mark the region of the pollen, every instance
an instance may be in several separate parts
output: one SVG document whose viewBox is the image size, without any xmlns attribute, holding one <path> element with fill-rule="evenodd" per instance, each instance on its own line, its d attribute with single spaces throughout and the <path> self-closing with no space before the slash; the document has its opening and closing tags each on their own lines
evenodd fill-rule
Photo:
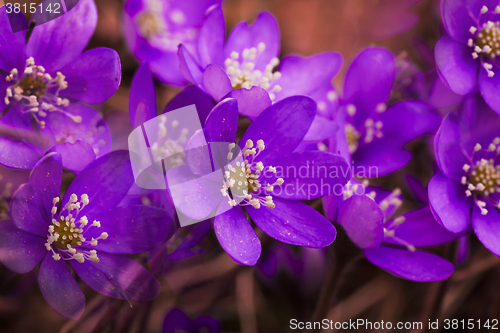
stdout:
<svg viewBox="0 0 500 333">
<path fill-rule="evenodd" d="M 260 161 L 255 163 L 255 159 L 265 148 L 265 144 L 263 140 L 257 140 L 257 148 L 254 148 L 254 144 L 252 140 L 248 140 L 242 152 L 242 161 L 233 162 L 229 159 L 227 169 L 224 174 L 224 179 L 221 190 L 222 196 L 228 197 L 228 203 L 232 206 L 236 206 L 239 202 L 241 206 L 250 205 L 257 209 L 264 205 L 271 209 L 275 208 L 272 195 L 275 186 L 281 186 L 284 182 L 283 178 L 279 178 L 273 183 L 269 183 L 262 178 L 264 174 L 269 175 L 276 174 L 277 170 L 274 166 L 266 166 Z M 230 144 L 228 157 L 234 155 L 235 144 Z"/>
<path fill-rule="evenodd" d="M 357 150 L 359 142 L 360 134 L 351 124 L 346 124 L 345 129 L 347 142 L 348 144 L 349 152 L 352 154 Z"/>
<path fill-rule="evenodd" d="M 473 38 L 468 39 L 467 45 L 473 49 L 471 53 L 474 60 L 480 58 L 483 68 L 487 73 L 488 77 L 492 77 L 496 74 L 492 69 L 492 64 L 484 60 L 488 59 L 489 61 L 493 60 L 498 56 L 500 56 L 500 21 L 488 21 L 479 26 L 474 26 L 470 27 L 469 31 L 473 36 Z M 484 14 L 488 13 L 489 9 L 485 6 L 483 6 L 480 11 L 480 16 Z M 495 7 L 494 12 L 498 14 L 499 7 Z"/>
<path fill-rule="evenodd" d="M 133 18 L 137 28 L 138 34 L 147 40 L 151 46 L 163 50 L 177 52 L 179 44 L 188 44 L 196 39 L 197 28 L 181 26 L 186 22 L 186 14 L 178 9 L 169 8 L 169 1 L 149 0 L 145 2 L 146 7 Z M 169 19 L 164 15 L 167 13 L 169 14 Z"/>
<path fill-rule="evenodd" d="M 475 166 L 469 177 L 468 183 L 473 186 L 473 190 L 483 195 L 487 196 L 492 193 L 500 192 L 500 165 L 495 165 L 493 159 L 485 160 L 487 159 L 482 159 L 477 161 Z"/>
<path fill-rule="evenodd" d="M 500 54 L 500 22 L 495 22 L 489 21 L 483 24 L 481 31 L 477 34 L 476 38 L 475 43 L 479 50 L 487 56 L 493 59 Z"/>
<path fill-rule="evenodd" d="M 84 236 L 88 229 L 92 227 L 100 228 L 100 222 L 95 220 L 90 226 L 86 216 L 77 217 L 83 209 L 90 201 L 87 194 L 82 194 L 79 201 L 76 194 L 72 194 L 67 204 L 61 210 L 57 217 L 57 208 L 59 201 L 59 197 L 53 198 L 53 206 L 51 210 L 52 222 L 48 228 L 47 242 L 45 244 L 47 251 L 51 251 L 53 259 L 57 261 L 61 259 L 68 260 L 76 260 L 82 264 L 87 259 L 95 263 L 99 262 L 96 250 L 83 250 L 80 248 L 83 244 L 86 247 L 93 246 L 97 246 L 98 240 L 105 239 L 109 236 L 107 232 L 102 232 L 98 238 L 92 238 L 89 242 Z"/>
<path fill-rule="evenodd" d="M 151 148 L 153 156 L 156 160 L 164 160 L 165 166 L 169 168 L 184 165 L 185 163 L 185 150 L 183 146 L 187 141 L 187 137 L 189 133 L 188 128 L 176 128 L 180 125 L 178 120 L 174 120 L 169 123 L 165 114 L 158 116 L 157 134 L 154 142 L 151 142 Z"/>
<path fill-rule="evenodd" d="M 487 204 L 499 208 L 500 204 L 497 193 L 500 193 L 500 165 L 497 161 L 500 154 L 500 138 L 496 138 L 484 150 L 479 143 L 474 146 L 471 164 L 466 164 L 462 167 L 466 174 L 461 177 L 461 184 L 465 186 L 465 193 L 468 198 L 474 195 L 474 200 L 483 215 L 488 214 Z M 478 158 L 476 154 L 480 154 Z"/>
<path fill-rule="evenodd" d="M 382 138 L 383 136 L 382 127 L 383 129 L 383 122 L 379 120 L 378 121 L 374 121 L 374 120 L 370 118 L 365 121 L 365 132 L 364 141 L 367 143 L 371 143 L 374 139 L 375 138 Z"/>
<path fill-rule="evenodd" d="M 281 92 L 281 86 L 275 83 L 277 82 L 281 76 L 281 72 L 273 70 L 279 65 L 280 62 L 278 58 L 273 58 L 266 66 L 264 72 L 255 68 L 257 61 L 262 53 L 266 49 L 265 43 L 261 42 L 255 47 L 244 49 L 241 55 L 237 52 L 233 51 L 225 61 L 226 72 L 230 78 L 233 90 L 243 88 L 249 89 L 254 86 L 258 86 L 268 91 L 272 101 L 276 98 L 275 93 Z"/>
<path fill-rule="evenodd" d="M 136 21 L 139 31 L 142 36 L 146 38 L 150 38 L 158 34 L 163 31 L 166 27 L 165 21 L 163 19 L 159 14 L 162 14 L 151 11 L 147 11 L 141 13 L 137 16 Z"/>
<path fill-rule="evenodd" d="M 43 128 L 45 127 L 45 121 L 40 119 L 46 117 L 49 112 L 59 112 L 64 114 L 77 123 L 82 121 L 81 117 L 72 115 L 64 110 L 69 104 L 69 100 L 64 98 L 59 98 L 59 92 L 67 88 L 68 84 L 65 77 L 61 72 L 57 72 L 55 78 L 46 72 L 44 67 L 36 65 L 33 57 L 26 59 L 26 66 L 23 73 L 19 73 L 17 68 L 12 69 L 9 75 L 5 79 L 12 84 L 7 87 L 4 101 L 6 105 L 18 102 L 22 104 L 22 112 L 26 113 L 30 112 L 39 125 Z"/>
</svg>

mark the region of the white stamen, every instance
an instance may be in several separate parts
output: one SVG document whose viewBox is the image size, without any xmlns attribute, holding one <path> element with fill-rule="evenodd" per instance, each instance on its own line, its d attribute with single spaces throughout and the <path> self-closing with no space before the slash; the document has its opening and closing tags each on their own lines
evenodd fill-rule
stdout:
<svg viewBox="0 0 500 333">
<path fill-rule="evenodd" d="M 82 233 L 92 227 L 100 227 L 100 223 L 96 221 L 84 231 L 84 227 L 88 225 L 88 220 L 86 216 L 82 216 L 78 219 L 79 212 L 89 203 L 89 198 L 87 194 L 82 194 L 80 203 L 76 194 L 72 194 L 65 206 L 61 208 L 60 215 L 58 216 L 59 222 L 54 216 L 57 212 L 56 204 L 61 200 L 57 197 L 52 199 L 53 205 L 51 212 L 53 216 L 51 223 L 48 228 L 47 242 L 45 244 L 47 251 L 52 251 L 54 260 L 59 260 L 62 258 L 66 260 L 74 259 L 81 263 L 87 258 L 91 259 L 95 263 L 99 261 L 95 250 L 90 250 L 90 255 L 87 250 L 82 250 L 78 248 L 85 242 L 89 246 L 96 246 L 98 239 L 104 239 L 108 238 L 108 234 L 104 231 L 97 239 L 93 239 L 88 243 Z M 76 226 L 77 220 L 80 224 L 79 227 Z"/>
<path fill-rule="evenodd" d="M 233 89 L 243 88 L 250 89 L 254 86 L 257 86 L 269 91 L 268 92 L 271 99 L 273 101 L 276 97 L 275 93 L 280 92 L 282 88 L 276 82 L 282 75 L 278 72 L 273 72 L 274 68 L 279 65 L 279 58 L 272 58 L 269 64 L 265 66 L 264 72 L 256 68 L 256 59 L 265 49 L 265 43 L 259 43 L 257 48 L 244 49 L 242 52 L 242 58 L 238 53 L 233 51 L 228 59 L 224 61 L 226 72 L 230 79 Z"/>
<path fill-rule="evenodd" d="M 350 116 L 354 116 L 356 112 L 356 106 L 352 104 L 348 104 L 346 107 L 347 112 Z"/>
<path fill-rule="evenodd" d="M 3 101 L 7 104 L 14 102 L 21 102 L 21 112 L 26 113 L 31 112 L 35 121 L 39 124 L 41 128 L 45 128 L 45 121 L 40 119 L 46 117 L 48 112 L 52 112 L 57 111 L 71 118 L 73 116 L 57 106 L 67 107 L 69 104 L 69 99 L 60 99 L 58 96 L 60 91 L 67 88 L 68 84 L 65 80 L 65 76 L 58 72 L 58 76 L 54 79 L 48 73 L 44 73 L 46 69 L 42 66 L 36 66 L 33 57 L 26 59 L 26 66 L 21 75 L 15 67 L 5 79 L 13 84 L 6 88 L 6 95 Z M 23 91 L 25 86 L 29 86 L 28 91 Z"/>
<path fill-rule="evenodd" d="M 394 219 L 394 223 L 395 225 L 399 225 L 405 222 L 405 217 L 403 216 L 399 216 L 401 217 L 396 217 L 398 218 Z"/>
<path fill-rule="evenodd" d="M 378 105 L 377 103 L 376 110 L 378 113 L 382 113 L 386 111 L 387 107 L 385 103 L 379 103 Z"/>
<path fill-rule="evenodd" d="M 272 166 L 265 166 L 262 161 L 256 162 L 254 160 L 265 148 L 265 144 L 263 140 L 257 140 L 257 147 L 254 147 L 253 140 L 247 140 L 243 149 L 242 148 L 243 161 L 237 161 L 234 166 L 229 163 L 227 169 L 224 173 L 224 180 L 221 191 L 223 198 L 229 195 L 228 189 L 230 189 L 232 197 L 228 198 L 228 202 L 231 206 L 235 206 L 239 203 L 244 206 L 249 204 L 258 210 L 264 204 L 269 208 L 276 207 L 272 201 L 272 196 L 268 195 L 265 199 L 261 196 L 260 188 L 264 189 L 268 192 L 273 192 L 274 186 L 283 184 L 284 180 L 280 178 L 272 184 L 264 181 L 261 177 L 265 172 L 269 171 L 273 173 L 277 173 L 277 168 Z M 235 147 L 231 143 L 229 146 L 230 152 Z"/>
</svg>

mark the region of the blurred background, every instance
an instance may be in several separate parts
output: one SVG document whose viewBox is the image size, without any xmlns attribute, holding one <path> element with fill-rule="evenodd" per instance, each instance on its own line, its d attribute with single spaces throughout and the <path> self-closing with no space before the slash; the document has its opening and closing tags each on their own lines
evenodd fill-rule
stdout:
<svg viewBox="0 0 500 333">
<path fill-rule="evenodd" d="M 173 307 L 178 307 L 192 318 L 202 315 L 212 316 L 220 322 L 223 332 L 261 333 L 290 332 L 290 320 L 309 321 L 313 317 L 318 302 L 324 294 L 324 279 L 337 278 L 333 301 L 327 304 L 327 318 L 336 321 L 363 318 L 372 321 L 422 321 L 425 329 L 411 332 L 425 332 L 428 320 L 448 318 L 483 320 L 500 318 L 500 259 L 492 255 L 471 235 L 469 256 L 450 279 L 442 282 L 418 283 L 397 278 L 368 263 L 339 227 L 339 234 L 335 243 L 327 249 L 303 249 L 278 243 L 259 232 L 263 245 L 263 254 L 257 267 L 247 267 L 236 264 L 221 249 L 212 231 L 199 246 L 204 249 L 204 254 L 172 264 L 161 273 L 162 293 L 153 301 L 146 304 L 130 304 L 125 301 L 109 299 L 80 284 L 88 300 L 85 312 L 79 321 L 69 321 L 59 316 L 47 305 L 38 288 L 34 271 L 24 276 L 11 273 L 4 267 L 0 267 L 0 332 L 161 332 L 164 315 Z M 385 46 L 394 52 L 403 67 L 410 61 L 423 71 L 433 67 L 432 48 L 442 32 L 438 1 L 427 0 L 227 0 L 223 3 L 228 31 L 241 20 L 252 22 L 260 11 L 269 11 L 277 18 L 281 33 L 281 55 L 294 54 L 310 55 L 325 51 L 336 51 L 344 56 L 344 66 L 333 82 L 339 89 L 345 71 L 352 59 L 362 48 L 370 45 Z M 121 58 L 123 73 L 122 84 L 115 95 L 101 107 L 104 113 L 114 110 L 127 112 L 129 91 L 132 77 L 139 65 L 124 43 L 121 22 L 123 0 L 96 0 L 99 17 L 97 28 L 88 48 L 104 46 L 117 50 Z M 407 167 L 390 176 L 375 180 L 377 184 L 389 189 L 401 187 L 405 195 L 404 212 L 421 204 L 406 187 L 406 176 L 413 175 L 421 182 L 423 192 L 432 174 L 432 149 L 429 138 L 422 138 L 410 145 L 415 157 Z M 158 105 L 161 110 L 180 89 L 157 84 Z M 454 260 L 457 244 L 449 244 L 433 250 L 449 260 Z M 321 200 L 310 203 L 322 213 Z"/>
</svg>

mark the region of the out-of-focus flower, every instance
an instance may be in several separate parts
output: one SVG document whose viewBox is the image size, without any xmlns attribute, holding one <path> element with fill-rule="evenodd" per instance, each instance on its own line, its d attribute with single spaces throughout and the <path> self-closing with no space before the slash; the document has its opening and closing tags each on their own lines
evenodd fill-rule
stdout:
<svg viewBox="0 0 500 333">
<path fill-rule="evenodd" d="M 332 52 L 327 52 L 308 57 L 288 56 L 279 61 L 280 40 L 278 26 L 274 17 L 270 13 L 264 12 L 260 13 L 253 24 L 249 26 L 246 22 L 242 22 L 233 29 L 225 42 L 225 25 L 221 7 L 217 6 L 210 11 L 200 30 L 198 37 L 198 56 L 192 53 L 187 46 L 181 45 L 179 49 L 179 57 L 181 72 L 187 80 L 210 95 L 217 101 L 230 97 L 238 100 L 239 113 L 254 118 L 272 103 L 294 95 L 304 95 L 313 97 L 317 90 L 325 86 L 330 86 L 332 78 L 339 72 L 342 62 L 342 55 Z"/>
<path fill-rule="evenodd" d="M 206 11 L 212 6 L 221 2 L 221 0 L 128 0 L 125 5 L 124 16 L 124 31 L 128 46 L 141 63 L 148 62 L 151 69 L 158 79 L 167 84 L 184 85 L 188 83 L 182 75 L 179 69 L 177 53 L 179 44 L 183 44 L 197 59 L 205 50 L 198 50 L 200 46 L 197 37 L 200 26 L 204 20 Z"/>
<path fill-rule="evenodd" d="M 17 170 L 5 168 L 0 166 L 0 220 L 6 220 L 10 218 L 9 209 L 9 203 L 13 195 L 20 185 L 27 182 L 29 178 L 30 171 L 24 170 Z"/>
<path fill-rule="evenodd" d="M 121 67 L 119 57 L 116 51 L 102 47 L 83 52 L 95 28 L 97 20 L 97 13 L 94 1 L 84 0 L 69 12 L 49 22 L 35 27 L 27 41 L 25 32 L 12 33 L 5 7 L 0 8 L 0 48 L 2 55 L 0 62 L 0 69 L 7 76 L 0 80 L 0 90 L 5 94 L 0 102 L 2 134 L 1 138 L 3 151 L 0 158 L 0 163 L 9 167 L 27 169 L 32 168 L 48 149 L 62 154 L 64 166 L 79 171 L 95 158 L 109 152 L 111 145 L 109 132 L 101 117 L 90 107 L 82 103 L 95 104 L 103 102 L 115 93 L 121 81 Z M 26 26 L 26 21 L 23 14 L 10 14 L 10 19 Z M 33 126 L 41 128 L 38 133 L 31 134 Z M 43 139 L 29 139 L 39 133 Z M 33 21 L 42 13 L 37 11 L 33 16 Z M 10 128 L 12 133 L 4 133 L 4 127 Z"/>
<path fill-rule="evenodd" d="M 367 194 L 357 195 L 358 189 L 362 189 L 361 184 L 354 184 L 349 191 L 345 191 L 346 200 L 340 205 L 337 222 L 343 226 L 351 240 L 362 249 L 364 254 L 369 261 L 383 269 L 399 277 L 421 282 L 442 280 L 448 278 L 454 271 L 453 264 L 436 255 L 415 249 L 419 247 L 426 247 L 440 245 L 457 239 L 460 235 L 449 232 L 436 222 L 428 206 L 404 214 L 397 217 L 391 217 L 402 202 L 401 192 L 397 190 L 390 192 L 371 187 L 367 187 Z"/>
<path fill-rule="evenodd" d="M 441 78 L 446 85 L 457 94 L 464 95 L 471 93 L 478 87 L 481 94 L 488 105 L 500 114 L 500 96 L 497 92 L 500 88 L 500 66 L 497 58 L 500 54 L 500 3 L 496 0 L 470 0 L 466 1 L 456 0 L 443 0 L 441 8 L 443 23 L 449 35 L 441 38 L 437 43 L 435 49 L 436 65 Z"/>
<path fill-rule="evenodd" d="M 379 48 L 368 48 L 359 54 L 354 60 L 349 68 L 345 78 L 342 106 L 334 119 L 341 128 L 329 141 L 329 150 L 333 152 L 340 152 L 343 157 L 359 170 L 363 171 L 362 178 L 376 177 L 394 172 L 407 164 L 411 158 L 411 153 L 403 147 L 417 137 L 437 129 L 441 121 L 441 117 L 436 114 L 432 106 L 417 100 L 397 102 L 391 105 L 387 105 L 395 79 L 395 65 L 394 56 L 387 50 Z"/>
<path fill-rule="evenodd" d="M 159 292 L 160 285 L 156 279 L 140 265 L 124 255 L 144 252 L 159 244 L 173 232 L 171 217 L 164 210 L 146 206 L 117 207 L 124 197 L 132 184 L 133 179 L 128 152 L 118 151 L 97 159 L 76 177 L 61 200 L 59 196 L 62 172 L 61 156 L 56 153 L 50 153 L 40 160 L 33 170 L 28 183 L 21 186 L 15 194 L 11 202 L 11 220 L 0 222 L 0 259 L 5 266 L 17 273 L 23 274 L 32 270 L 41 262 L 38 277 L 41 292 L 51 307 L 63 316 L 75 319 L 82 314 L 85 304 L 85 298 L 77 282 L 68 269 L 66 261 L 80 278 L 84 282 L 95 291 L 107 296 L 132 301 L 147 301 L 153 299 Z"/>
<path fill-rule="evenodd" d="M 412 28 L 418 21 L 418 15 L 409 10 L 423 0 L 387 0 L 383 1 L 375 0 L 367 0 L 363 2 L 363 11 L 360 17 L 360 27 L 364 36 L 370 39 L 384 39 L 396 36 Z"/>
<path fill-rule="evenodd" d="M 244 213 L 243 208 L 257 226 L 268 235 L 284 243 L 310 247 L 323 247 L 332 243 L 336 235 L 334 226 L 315 210 L 297 200 L 310 200 L 330 194 L 335 186 L 343 187 L 347 181 L 343 175 L 348 166 L 345 160 L 338 155 L 327 152 L 315 151 L 294 152 L 309 129 L 316 113 L 316 103 L 306 96 L 292 96 L 272 105 L 259 115 L 246 131 L 238 147 L 234 144 L 238 117 L 237 102 L 232 99 L 223 100 L 213 109 L 207 119 L 204 131 L 208 144 L 220 143 L 216 146 L 220 154 L 209 160 L 202 154 L 187 154 L 187 166 L 172 169 L 167 175 L 168 181 L 179 179 L 180 184 L 170 188 L 177 209 L 189 218 L 202 220 L 216 210 L 214 225 L 216 234 L 222 247 L 236 262 L 247 265 L 255 265 L 261 253 L 260 241 Z M 210 166 L 212 162 L 216 169 L 222 169 L 220 176 L 213 173 L 206 174 L 205 165 Z M 195 178 L 187 183 L 181 180 Z"/>
<path fill-rule="evenodd" d="M 469 98 L 464 102 L 458 114 L 450 113 L 443 122 L 435 138 L 435 153 L 437 161 L 442 173 L 434 176 L 431 180 L 428 187 L 430 205 L 438 221 L 450 231 L 459 233 L 473 229 L 483 245 L 496 255 L 500 256 L 500 198 L 500 136 L 499 132 L 500 124 L 500 116 L 488 107 L 479 94 Z"/>
<path fill-rule="evenodd" d="M 399 99 L 407 100 L 409 99 L 416 100 L 420 100 L 431 105 L 444 117 L 448 112 L 457 108 L 464 97 L 455 93 L 443 83 L 438 74 L 434 59 L 434 51 L 421 40 L 415 38 L 413 43 L 426 67 L 431 67 L 429 69 L 422 71 L 414 64 L 410 61 L 405 53 L 402 54 L 396 58 L 396 64 L 397 68 L 395 85 L 393 89 L 393 96 Z"/>
<path fill-rule="evenodd" d="M 206 220 L 196 224 L 183 227 L 177 229 L 173 236 L 160 246 L 148 252 L 148 264 L 152 272 L 156 276 L 164 276 L 177 263 L 186 259 L 204 254 L 208 249 L 200 244 L 211 231 L 212 227 L 210 220 Z"/>
<path fill-rule="evenodd" d="M 262 275 L 266 279 L 268 283 L 274 286 L 279 283 L 278 274 L 281 272 L 286 272 L 297 283 L 297 287 L 306 295 L 316 292 L 320 287 L 323 281 L 326 272 L 327 264 L 327 248 L 308 248 L 306 247 L 295 249 L 288 245 L 279 243 L 275 243 L 268 251 L 264 253 L 255 267 Z"/>
<path fill-rule="evenodd" d="M 221 329 L 220 324 L 215 318 L 208 316 L 200 316 L 195 319 L 190 318 L 181 310 L 177 308 L 172 308 L 166 315 L 163 322 L 163 333 L 175 333 L 179 332 L 192 333 L 219 333 Z"/>
<path fill-rule="evenodd" d="M 129 103 L 129 112 L 130 122 L 133 128 L 139 126 L 145 122 L 152 119 L 158 115 L 156 92 L 152 75 L 148 63 L 144 63 L 139 67 L 132 80 Z M 195 104 L 201 124 L 204 124 L 207 117 L 210 112 L 215 105 L 210 97 L 198 88 L 191 86 L 185 88 L 170 101 L 162 112 L 164 114 L 176 109 Z"/>
</svg>

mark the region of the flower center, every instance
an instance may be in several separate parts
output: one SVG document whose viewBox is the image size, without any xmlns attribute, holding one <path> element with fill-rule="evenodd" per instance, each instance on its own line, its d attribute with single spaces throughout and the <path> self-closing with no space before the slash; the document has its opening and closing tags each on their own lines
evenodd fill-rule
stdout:
<svg viewBox="0 0 500 333">
<path fill-rule="evenodd" d="M 47 117 L 47 112 L 60 112 L 72 119 L 75 123 L 80 123 L 83 119 L 79 116 L 75 116 L 61 109 L 69 105 L 69 99 L 59 98 L 59 91 L 67 88 L 69 84 L 65 81 L 65 77 L 61 72 L 57 72 L 57 76 L 54 78 L 49 74 L 45 72 L 45 67 L 36 65 L 32 56 L 26 62 L 26 66 L 21 76 L 16 68 L 12 69 L 10 73 L 5 80 L 13 83 L 6 90 L 6 95 L 4 99 L 6 105 L 17 102 L 22 104 L 21 109 L 23 113 L 31 113 L 39 125 L 43 128 L 45 127 L 45 121 L 38 119 Z"/>
<path fill-rule="evenodd" d="M 137 25 L 139 29 L 140 34 L 147 39 L 148 39 L 158 34 L 166 28 L 166 25 L 162 17 L 159 16 L 158 13 L 151 11 L 147 11 L 138 15 L 137 20 L 136 18 Z"/>
<path fill-rule="evenodd" d="M 152 144 L 151 147 L 153 154 L 158 159 L 163 159 L 166 164 L 165 166 L 169 168 L 177 166 L 185 165 L 185 150 L 183 146 L 187 140 L 187 136 L 189 132 L 189 128 L 181 128 L 180 133 L 175 129 L 179 126 L 179 121 L 175 120 L 170 123 L 171 129 L 167 129 L 167 118 L 164 114 L 158 117 L 158 129 L 156 139 Z"/>
<path fill-rule="evenodd" d="M 466 193 L 467 197 L 471 196 L 473 193 L 481 197 L 483 200 L 475 200 L 483 215 L 487 214 L 486 204 L 488 203 L 500 209 L 500 201 L 494 196 L 491 194 L 500 193 L 500 164 L 495 164 L 495 160 L 500 154 L 500 138 L 495 138 L 492 143 L 488 146 L 488 149 L 483 149 L 478 142 L 474 148 L 474 152 L 472 158 L 474 162 L 474 155 L 480 152 L 483 157 L 479 159 L 474 163 L 464 165 L 463 170 L 469 175 L 462 176 L 461 181 L 462 184 L 467 186 Z"/>
<path fill-rule="evenodd" d="M 254 86 L 258 86 L 266 90 L 270 89 L 271 85 L 273 85 L 271 91 L 268 91 L 271 99 L 273 101 L 276 97 L 274 93 L 281 91 L 281 86 L 274 83 L 281 77 L 281 73 L 277 71 L 273 72 L 274 68 L 279 65 L 280 62 L 278 58 L 273 58 L 268 65 L 266 65 L 264 72 L 254 68 L 258 58 L 266 48 L 265 43 L 259 43 L 257 48 L 253 47 L 249 49 L 244 49 L 240 59 L 240 53 L 233 51 L 228 59 L 225 60 L 226 73 L 228 74 L 232 84 L 233 90 L 243 88 L 249 89 Z"/>
<path fill-rule="evenodd" d="M 18 86 L 23 90 L 21 94 L 27 97 L 34 95 L 38 98 L 41 98 L 45 94 L 47 85 L 47 80 L 42 76 L 38 76 L 32 73 L 33 74 L 26 74 Z"/>
<path fill-rule="evenodd" d="M 52 218 L 52 223 L 48 229 L 47 243 L 45 243 L 47 251 L 52 251 L 54 260 L 60 260 L 61 256 L 65 260 L 69 260 L 74 259 L 81 263 L 87 259 L 96 263 L 99 262 L 96 250 L 87 251 L 80 248 L 84 243 L 87 246 L 96 246 L 99 239 L 105 239 L 109 236 L 105 231 L 96 239 L 92 238 L 91 241 L 87 241 L 83 234 L 92 227 L 100 228 L 100 222 L 95 220 L 91 225 L 88 225 L 88 220 L 85 215 L 78 219 L 78 216 L 82 209 L 90 202 L 87 194 L 83 194 L 79 202 L 76 194 L 72 194 L 69 201 L 61 211 L 58 219 L 54 218 L 57 211 L 57 205 L 59 202 L 59 197 L 53 198 L 53 206 L 51 210 Z M 67 211 L 67 216 L 63 215 L 64 211 Z"/>
<path fill-rule="evenodd" d="M 472 56 L 474 60 L 480 57 L 478 56 L 483 54 L 486 58 L 493 59 L 500 55 L 500 22 L 498 21 L 494 22 L 489 20 L 481 26 L 471 26 L 469 30 L 473 37 L 473 38 L 468 39 L 468 46 L 473 48 Z M 495 73 L 492 70 L 493 64 L 480 60 L 489 77 L 493 77 Z M 482 15 L 488 13 L 490 9 L 486 6 L 483 6 L 480 11 L 480 15 L 476 22 L 479 22 Z M 494 9 L 494 14 L 500 14 L 500 5 Z"/>
<path fill-rule="evenodd" d="M 12 195 L 13 182 L 7 182 L 4 187 L 3 192 L 0 192 L 0 200 L 3 199 L 10 199 Z M 4 178 L 4 177 L 1 173 L 0 176 L 0 183 Z"/>
<path fill-rule="evenodd" d="M 382 129 L 383 125 L 382 121 L 375 121 L 370 118 L 365 121 L 365 130 L 363 142 L 367 143 L 371 143 L 375 138 L 382 138 L 383 134 Z M 348 123 L 345 126 L 345 132 L 349 150 L 352 155 L 357 149 L 359 145 L 359 142 L 361 135 L 355 128 L 355 127 Z"/>
<path fill-rule="evenodd" d="M 364 133 L 358 132 L 354 126 L 348 123 L 345 126 L 346 137 L 350 153 L 353 154 L 357 149 L 359 145 L 359 140 L 363 134 L 363 141 L 366 143 L 370 143 L 376 138 L 382 138 L 384 135 L 382 131 L 383 126 L 383 122 L 380 120 L 375 121 L 373 118 L 367 118 L 364 123 L 365 128 Z M 346 112 L 349 117 L 353 117 L 356 115 L 357 109 L 354 104 L 347 104 L 345 107 Z M 386 111 L 387 107 L 385 103 L 380 103 L 376 105 L 375 110 L 378 115 Z"/>
<path fill-rule="evenodd" d="M 377 138 L 381 138 L 383 137 L 383 133 L 382 131 L 383 125 L 382 121 L 378 120 L 379 121 L 375 121 L 371 118 L 367 118 L 364 124 L 366 130 L 364 140 L 365 143 L 369 143 L 373 141 L 375 137 Z"/>
<path fill-rule="evenodd" d="M 270 208 L 275 208 L 273 201 L 273 197 L 269 194 L 273 192 L 274 186 L 283 184 L 284 180 L 281 178 L 277 179 L 273 184 L 265 183 L 261 176 L 268 171 L 276 174 L 276 168 L 271 166 L 265 167 L 262 162 L 254 162 L 256 156 L 266 148 L 263 140 L 257 140 L 257 148 L 254 148 L 254 144 L 252 140 L 248 140 L 242 152 L 243 158 L 243 162 L 237 161 L 234 166 L 229 163 L 225 172 L 221 192 L 224 197 L 228 196 L 230 206 L 236 206 L 240 201 L 240 205 L 251 205 L 258 210 L 263 204 Z M 233 149 L 237 146 L 233 143 L 229 145 L 228 161 L 232 160 L 233 156 Z M 227 191 L 230 190 L 230 195 Z"/>
<path fill-rule="evenodd" d="M 178 44 L 186 44 L 194 41 L 197 32 L 197 28 L 178 26 L 186 23 L 186 15 L 181 11 L 177 9 L 169 9 L 167 1 L 147 0 L 147 9 L 137 15 L 135 21 L 140 35 L 148 40 L 151 45 L 164 50 L 177 52 Z M 168 18 L 165 18 L 165 13 L 169 15 Z"/>
<path fill-rule="evenodd" d="M 476 162 L 476 166 L 469 176 L 469 183 L 475 188 L 474 190 L 483 195 L 487 196 L 491 193 L 499 192 L 500 178 L 500 165 L 494 165 L 494 160 L 492 159 L 488 160 L 482 159 Z"/>
<path fill-rule="evenodd" d="M 478 46 L 485 55 L 493 59 L 500 54 L 500 22 L 493 22 L 489 21 L 483 24 L 482 30 L 477 34 L 475 42 L 476 46 Z"/>
<path fill-rule="evenodd" d="M 358 147 L 358 143 L 360 136 L 359 132 L 350 124 L 346 124 L 345 127 L 346 137 L 348 145 L 349 151 L 352 154 L 356 151 Z"/>
</svg>

